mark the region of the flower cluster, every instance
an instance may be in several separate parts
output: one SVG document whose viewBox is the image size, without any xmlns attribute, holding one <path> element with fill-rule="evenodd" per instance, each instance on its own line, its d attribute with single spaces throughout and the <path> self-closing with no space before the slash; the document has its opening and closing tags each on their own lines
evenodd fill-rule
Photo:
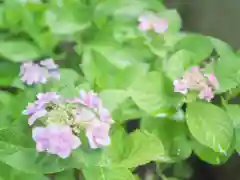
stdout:
<svg viewBox="0 0 240 180">
<path fill-rule="evenodd" d="M 214 98 L 214 90 L 218 89 L 219 88 L 219 84 L 214 74 L 204 74 L 202 70 L 198 67 L 192 67 L 190 70 L 185 72 L 183 76 L 179 79 L 174 81 L 174 90 L 175 92 L 179 92 L 183 94 L 186 94 L 191 90 L 198 92 L 199 92 L 199 98 L 202 99 L 209 101 Z"/>
<path fill-rule="evenodd" d="M 53 78 L 59 80 L 60 78 L 60 76 L 58 70 L 58 65 L 56 65 L 52 59 L 46 59 L 44 60 L 43 60 L 38 63 L 33 63 L 32 61 L 24 63 L 21 65 L 20 72 L 21 80 L 27 84 L 29 85 L 41 83 L 43 84 L 46 83 L 49 78 Z"/>
<path fill-rule="evenodd" d="M 167 31 L 168 27 L 168 21 L 165 19 L 157 17 L 155 14 L 151 13 L 146 13 L 148 14 L 145 14 L 139 17 L 138 22 L 139 20 L 139 29 L 143 31 L 153 30 L 154 31 L 157 33 L 163 33 Z"/>
<path fill-rule="evenodd" d="M 110 140 L 109 133 L 111 125 L 113 122 L 111 115 L 108 110 L 104 108 L 101 99 L 93 92 L 86 92 L 81 89 L 79 97 L 71 99 L 66 99 L 54 92 L 41 93 L 37 95 L 37 100 L 33 103 L 29 104 L 27 108 L 22 112 L 26 115 L 29 115 L 28 122 L 30 126 L 37 124 L 33 129 L 32 134 L 33 138 L 36 143 L 36 149 L 40 152 L 45 151 L 52 154 L 55 154 L 63 158 L 70 156 L 72 150 L 78 148 L 81 144 L 79 134 L 82 130 L 87 137 L 90 147 L 94 149 L 106 146 L 110 144 Z"/>
</svg>

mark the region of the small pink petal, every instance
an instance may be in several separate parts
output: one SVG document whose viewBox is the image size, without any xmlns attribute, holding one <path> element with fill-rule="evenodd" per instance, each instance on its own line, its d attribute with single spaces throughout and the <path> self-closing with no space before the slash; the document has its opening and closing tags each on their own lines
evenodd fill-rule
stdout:
<svg viewBox="0 0 240 180">
<path fill-rule="evenodd" d="M 209 79 L 210 83 L 213 83 L 211 84 L 215 87 L 214 88 L 218 89 L 219 88 L 219 84 L 217 79 L 215 75 L 214 74 L 210 74 L 208 77 L 208 81 Z"/>
<path fill-rule="evenodd" d="M 191 71 L 198 72 L 196 71 L 200 71 L 200 67 L 196 66 L 192 66 L 194 67 L 191 67 Z"/>
<path fill-rule="evenodd" d="M 38 111 L 29 117 L 31 118 L 28 119 L 28 123 L 30 126 L 34 124 L 34 123 L 37 119 L 42 117 L 46 115 L 47 113 L 48 112 L 44 109 L 39 111 Z"/>
<path fill-rule="evenodd" d="M 147 31 L 151 29 L 152 27 L 150 23 L 148 22 L 140 22 L 138 26 L 138 28 L 142 31 Z"/>
<path fill-rule="evenodd" d="M 178 92 L 183 94 L 187 94 L 188 90 L 187 84 L 182 80 L 174 80 L 174 92 Z"/>
<path fill-rule="evenodd" d="M 208 101 L 209 101 L 214 98 L 214 94 L 211 87 L 207 87 L 205 88 L 201 91 L 200 92 L 199 97 L 200 99 L 204 99 Z"/>
<path fill-rule="evenodd" d="M 154 31 L 157 33 L 163 33 L 167 31 L 168 29 L 168 21 L 164 19 L 157 19 L 153 24 Z"/>
<path fill-rule="evenodd" d="M 109 145 L 110 144 L 110 140 L 109 133 L 110 127 L 109 125 L 104 123 L 99 123 L 101 124 L 94 124 L 86 129 L 86 135 L 88 139 L 90 147 L 94 149 Z"/>
</svg>

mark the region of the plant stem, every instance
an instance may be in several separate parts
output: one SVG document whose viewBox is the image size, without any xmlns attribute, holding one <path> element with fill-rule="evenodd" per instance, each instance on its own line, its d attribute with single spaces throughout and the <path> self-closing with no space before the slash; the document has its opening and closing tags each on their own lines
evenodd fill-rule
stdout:
<svg viewBox="0 0 240 180">
<path fill-rule="evenodd" d="M 85 178 L 81 170 L 77 170 L 76 168 L 75 173 L 76 180 L 85 180 Z"/>
<path fill-rule="evenodd" d="M 160 169 L 160 166 L 157 162 L 156 164 L 156 172 L 159 177 L 163 180 L 168 180 L 168 178 L 164 175 Z"/>
</svg>

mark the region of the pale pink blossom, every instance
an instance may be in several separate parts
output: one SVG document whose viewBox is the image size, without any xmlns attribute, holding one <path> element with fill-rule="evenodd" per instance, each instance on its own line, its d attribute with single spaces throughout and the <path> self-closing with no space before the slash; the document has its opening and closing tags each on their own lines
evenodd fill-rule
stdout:
<svg viewBox="0 0 240 180">
<path fill-rule="evenodd" d="M 215 89 L 218 89 L 219 88 L 219 84 L 217 79 L 215 75 L 214 74 L 210 74 L 208 77 L 209 82 L 212 84 Z"/>
<path fill-rule="evenodd" d="M 58 65 L 54 63 L 53 59 L 49 58 L 41 61 L 40 60 L 40 65 L 44 66 L 45 67 L 48 69 L 58 69 L 59 66 Z"/>
<path fill-rule="evenodd" d="M 20 72 L 21 80 L 27 84 L 29 85 L 41 83 L 43 84 L 47 82 L 48 75 L 48 71 L 45 69 L 41 67 L 37 64 L 35 64 L 31 62 L 25 62 L 27 63 L 23 63 L 20 68 Z"/>
<path fill-rule="evenodd" d="M 60 79 L 60 75 L 58 71 L 58 66 L 54 63 L 52 59 L 48 59 L 46 60 L 40 61 L 40 63 L 31 62 L 33 61 L 23 63 L 20 68 L 20 72 L 21 80 L 27 84 L 29 85 L 38 84 L 44 84 L 47 82 L 49 78 L 53 78 L 58 80 Z"/>
<path fill-rule="evenodd" d="M 72 151 L 73 150 L 77 148 L 81 145 L 81 142 L 79 138 L 72 133 L 72 129 L 69 126 L 57 124 L 51 124 L 46 127 L 38 127 L 34 128 L 32 134 L 33 138 L 36 143 L 36 148 L 38 152 L 42 152 L 45 151 L 51 154 L 55 154 L 61 157 L 61 158 L 65 158 L 69 157 Z"/>
<path fill-rule="evenodd" d="M 163 33 L 167 31 L 168 29 L 168 21 L 164 19 L 159 19 L 161 18 L 157 19 L 155 22 L 154 21 L 152 25 L 155 32 L 158 33 Z"/>
<path fill-rule="evenodd" d="M 40 109 L 42 110 L 39 110 L 34 113 L 29 117 L 28 122 L 29 126 L 33 125 L 36 120 L 40 118 L 45 116 L 47 113 L 48 112 L 44 109 Z"/>
<path fill-rule="evenodd" d="M 208 101 L 209 101 L 214 98 L 214 94 L 212 88 L 210 87 L 206 87 L 200 91 L 199 97 L 200 99 L 204 99 Z"/>
<path fill-rule="evenodd" d="M 87 92 L 83 90 L 81 90 L 80 93 L 80 98 L 83 104 L 89 107 L 90 108 L 97 108 L 99 106 L 100 100 L 100 99 L 97 94 L 92 91 Z"/>
<path fill-rule="evenodd" d="M 199 98 L 202 99 L 209 101 L 214 98 L 214 90 L 218 89 L 219 87 L 219 85 L 217 79 L 214 75 L 214 74 L 207 75 L 197 66 L 193 66 L 195 67 L 191 67 L 188 71 L 184 72 L 183 76 L 179 79 L 178 79 L 173 82 L 174 86 L 174 90 L 175 92 L 179 92 L 183 94 L 187 94 L 190 91 L 194 91 L 198 93 L 199 93 Z"/>
<path fill-rule="evenodd" d="M 152 27 L 151 23 L 146 16 L 141 16 L 139 19 L 139 29 L 143 31 L 147 31 L 151 29 Z"/>
<path fill-rule="evenodd" d="M 168 21 L 165 19 L 161 18 L 156 15 L 152 13 L 148 13 L 148 14 L 143 15 L 139 17 L 138 22 L 139 20 L 139 24 L 138 26 L 141 31 L 143 31 L 154 30 L 155 32 L 160 34 L 166 32 L 168 29 Z"/>
<path fill-rule="evenodd" d="M 41 93 L 37 94 L 37 100 L 33 103 L 29 103 L 25 110 L 24 109 L 23 114 L 28 115 L 30 116 L 28 120 L 28 123 L 30 126 L 33 125 L 36 120 L 47 115 L 47 112 L 46 107 L 50 102 L 54 102 L 59 100 L 60 96 L 55 92 L 47 92 L 45 93 Z"/>
<path fill-rule="evenodd" d="M 188 90 L 188 88 L 187 83 L 182 80 L 175 80 L 174 83 L 174 92 L 178 92 L 183 94 L 187 94 Z"/>
<path fill-rule="evenodd" d="M 87 127 L 86 131 L 86 135 L 88 139 L 89 144 L 91 148 L 95 149 L 110 145 L 110 139 L 109 132 L 110 128 L 109 124 L 103 123 L 96 123 L 91 126 Z"/>
</svg>

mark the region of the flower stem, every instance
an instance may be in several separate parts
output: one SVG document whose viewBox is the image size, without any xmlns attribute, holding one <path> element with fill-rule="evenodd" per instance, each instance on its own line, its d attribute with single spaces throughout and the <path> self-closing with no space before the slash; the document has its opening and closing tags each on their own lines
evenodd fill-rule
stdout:
<svg viewBox="0 0 240 180">
<path fill-rule="evenodd" d="M 156 172 L 159 177 L 163 180 L 168 180 L 168 178 L 164 175 L 160 169 L 160 167 L 159 163 L 156 163 Z"/>
</svg>

